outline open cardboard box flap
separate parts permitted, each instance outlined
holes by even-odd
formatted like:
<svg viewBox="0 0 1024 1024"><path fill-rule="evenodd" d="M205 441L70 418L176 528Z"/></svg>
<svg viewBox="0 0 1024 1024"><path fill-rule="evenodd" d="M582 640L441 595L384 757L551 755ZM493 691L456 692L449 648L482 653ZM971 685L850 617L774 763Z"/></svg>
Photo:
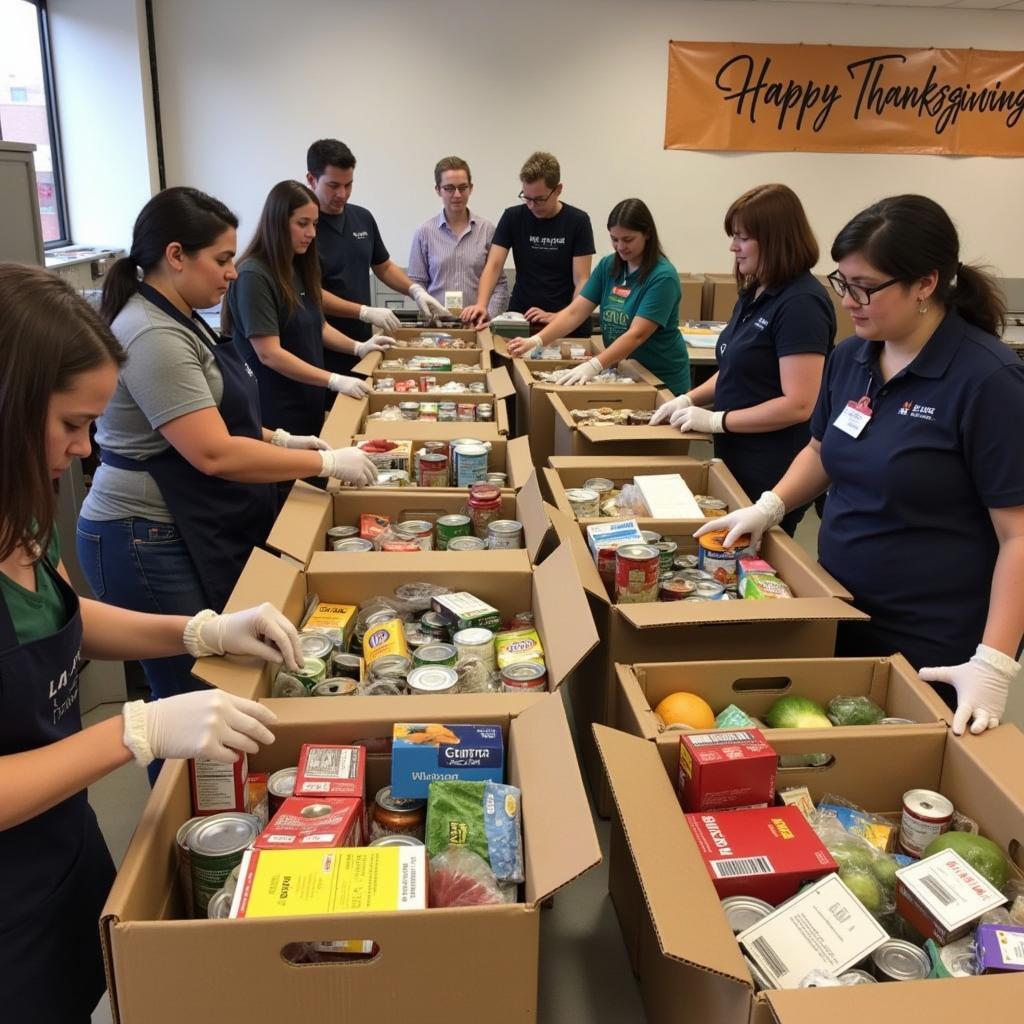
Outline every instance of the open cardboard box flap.
<svg viewBox="0 0 1024 1024"><path fill-rule="evenodd" d="M546 503L545 510L550 523L563 546L567 546L573 555L574 569L585 591L607 603L608 599L607 592L594 563L586 542L577 523L556 507Z"/></svg>
<svg viewBox="0 0 1024 1024"><path fill-rule="evenodd" d="M509 486L515 489L523 487L534 470L529 444L529 439L526 435L508 440L506 450L506 463L509 477L508 482Z"/></svg>
<svg viewBox="0 0 1024 1024"><path fill-rule="evenodd" d="M696 602L656 602L616 605L619 614L635 628L640 629L670 625L676 623L703 624L756 621L865 621L870 618L866 613L829 597L797 598L772 601L753 601L739 600Z"/></svg>
<svg viewBox="0 0 1024 1024"><path fill-rule="evenodd" d="M531 472L526 482L517 496L519 518L523 525L525 545L531 564L537 564L542 547L552 528L547 516L536 472Z"/></svg>
<svg viewBox="0 0 1024 1024"><path fill-rule="evenodd" d="M577 427L580 434L589 441L599 443L614 440L630 440L639 443L649 441L677 441L681 440L698 441L711 441L711 435L698 432L681 432L677 429L667 425L649 426L583 425Z"/></svg>
<svg viewBox="0 0 1024 1024"><path fill-rule="evenodd" d="M644 740L595 723L593 732L661 949L665 955L705 969L715 970L749 987L749 974L712 884L680 887L679 877L706 877L707 870L686 824L677 799L654 745Z"/></svg>
<svg viewBox="0 0 1024 1024"><path fill-rule="evenodd" d="M353 432L354 436L370 438L425 440L452 440L471 437L483 440L492 440L499 436L504 437L510 432L505 402L496 402L493 421L460 421L442 422L435 420L398 420L370 419L364 416L358 428ZM396 396L396 402L407 399L406 395Z"/></svg>
<svg viewBox="0 0 1024 1024"><path fill-rule="evenodd" d="M558 698L549 698L535 703L519 713L511 723L511 743L515 748L515 762L509 780L523 791L524 830L528 840L524 853L526 874L525 894L528 903L536 904L601 862L602 857L562 704ZM531 794L543 794L543 799L529 798Z"/></svg>
<svg viewBox="0 0 1024 1024"><path fill-rule="evenodd" d="M358 433L360 425L365 419L369 403L367 398L357 399L339 394L327 414L319 436L334 448L351 446L353 436Z"/></svg>
<svg viewBox="0 0 1024 1024"><path fill-rule="evenodd" d="M515 394L515 386L506 367L502 366L487 372L487 386L496 399L501 400L509 398Z"/></svg>
<svg viewBox="0 0 1024 1024"><path fill-rule="evenodd" d="M325 491L302 481L297 481L288 496L267 538L267 546L292 559L303 567L309 562L313 552L323 541L327 530L332 524L332 496Z"/></svg>

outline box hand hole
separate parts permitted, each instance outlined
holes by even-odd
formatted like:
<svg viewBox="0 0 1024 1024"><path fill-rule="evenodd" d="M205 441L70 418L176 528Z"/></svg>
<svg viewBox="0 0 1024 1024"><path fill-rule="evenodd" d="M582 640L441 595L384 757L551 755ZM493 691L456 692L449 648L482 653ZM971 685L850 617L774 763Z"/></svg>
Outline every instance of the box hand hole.
<svg viewBox="0 0 1024 1024"><path fill-rule="evenodd" d="M789 677L781 676L774 677L745 677L735 680L732 685L732 690L737 693L746 692L783 692L791 688L793 682Z"/></svg>
<svg viewBox="0 0 1024 1024"><path fill-rule="evenodd" d="M380 955L380 945L372 939L335 939L333 940L315 940L289 943L281 948L281 958L291 965L306 967L365 965L376 961Z"/></svg>

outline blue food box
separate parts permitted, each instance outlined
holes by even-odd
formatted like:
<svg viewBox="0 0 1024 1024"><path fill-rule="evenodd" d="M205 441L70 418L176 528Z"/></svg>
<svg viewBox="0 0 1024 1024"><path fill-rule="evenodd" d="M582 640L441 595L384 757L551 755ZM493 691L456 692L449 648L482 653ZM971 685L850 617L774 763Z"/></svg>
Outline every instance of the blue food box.
<svg viewBox="0 0 1024 1024"><path fill-rule="evenodd" d="M391 779L392 796L402 799L426 799L431 782L439 781L490 781L500 783L504 782L504 743L500 726L463 724L447 725L435 723L395 723L393 733Z"/></svg>

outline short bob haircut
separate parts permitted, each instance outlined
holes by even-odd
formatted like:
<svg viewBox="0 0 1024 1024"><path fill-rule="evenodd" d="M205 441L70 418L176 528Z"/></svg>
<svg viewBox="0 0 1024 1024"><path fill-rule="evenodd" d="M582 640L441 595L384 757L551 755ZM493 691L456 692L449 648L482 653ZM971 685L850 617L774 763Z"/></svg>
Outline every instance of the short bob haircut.
<svg viewBox="0 0 1024 1024"><path fill-rule="evenodd" d="M747 277L735 271L737 283L741 288L754 283L766 287L777 287L794 280L812 268L819 259L819 248L800 200L790 188L783 184L764 184L748 190L731 204L724 218L724 229L728 236L741 232L757 240L759 251L758 267L755 275Z"/></svg>

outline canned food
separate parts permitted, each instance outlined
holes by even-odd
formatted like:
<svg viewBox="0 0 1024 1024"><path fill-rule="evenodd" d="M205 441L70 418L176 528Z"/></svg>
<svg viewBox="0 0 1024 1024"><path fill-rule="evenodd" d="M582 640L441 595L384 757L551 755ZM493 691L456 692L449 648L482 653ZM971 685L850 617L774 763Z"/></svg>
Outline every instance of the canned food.
<svg viewBox="0 0 1024 1024"><path fill-rule="evenodd" d="M615 551L615 600L620 603L639 603L657 600L660 562L659 552L654 546L643 544L622 545Z"/></svg>
<svg viewBox="0 0 1024 1024"><path fill-rule="evenodd" d="M225 812L207 817L189 832L188 837L192 879L194 915L198 918L206 917L208 905L214 894L223 887L231 871L241 863L243 854L260 833L260 821L253 815L236 812Z"/></svg>
<svg viewBox="0 0 1024 1024"><path fill-rule="evenodd" d="M874 984L878 980L865 970L855 968L842 973L838 976L838 980L845 985Z"/></svg>
<svg viewBox="0 0 1024 1024"><path fill-rule="evenodd" d="M724 586L716 581L712 580L710 581L698 581L694 582L694 592L692 596L701 600L723 600L726 595L726 590Z"/></svg>
<svg viewBox="0 0 1024 1024"><path fill-rule="evenodd" d="M477 442L458 445L454 450L455 460L454 485L458 487L466 487L473 483L485 480L487 472L488 460L488 449L483 444Z"/></svg>
<svg viewBox="0 0 1024 1024"><path fill-rule="evenodd" d="M731 928L734 934L738 934L748 928L756 924L773 911L774 907L765 901L751 896L738 895L721 899L721 905Z"/></svg>
<svg viewBox="0 0 1024 1024"><path fill-rule="evenodd" d="M390 683L401 689L405 688L407 679L413 667L411 659L407 656L392 654L381 657L369 667L369 682L374 683Z"/></svg>
<svg viewBox="0 0 1024 1024"><path fill-rule="evenodd" d="M325 660L329 658L333 649L330 638L321 633L312 633L302 632L299 636L299 647L305 657Z"/></svg>
<svg viewBox="0 0 1024 1024"><path fill-rule="evenodd" d="M279 670L274 679L271 690L271 696L275 698L291 698L308 696L310 692L303 681L289 671Z"/></svg>
<svg viewBox="0 0 1024 1024"><path fill-rule="evenodd" d="M520 549L523 545L523 525L517 520L493 520L488 524L487 547L492 550L507 549Z"/></svg>
<svg viewBox="0 0 1024 1024"><path fill-rule="evenodd" d="M434 402L420 402L420 420L427 422L437 422L439 418L439 410L438 403Z"/></svg>
<svg viewBox="0 0 1024 1024"><path fill-rule="evenodd" d="M432 611L424 612L419 621L420 630L433 638L447 642L450 637L450 630L447 622L439 613Z"/></svg>
<svg viewBox="0 0 1024 1024"><path fill-rule="evenodd" d="M450 402L441 402L438 406L438 422L455 422L457 419L457 414L456 403Z"/></svg>
<svg viewBox="0 0 1024 1024"><path fill-rule="evenodd" d="M357 683L362 677L362 660L358 655L340 651L336 651L332 654L330 662L332 677L337 678L341 677L354 679Z"/></svg>
<svg viewBox="0 0 1024 1024"><path fill-rule="evenodd" d="M419 628L418 624L406 625L406 641L409 648L410 652L414 653L416 649L428 644L434 642L434 639L425 633Z"/></svg>
<svg viewBox="0 0 1024 1024"><path fill-rule="evenodd" d="M469 382L465 389L471 393L486 393L486 386L484 382L480 381Z"/></svg>
<svg viewBox="0 0 1024 1024"><path fill-rule="evenodd" d="M410 482L410 477L408 472L404 470L392 470L379 472L375 486L393 488L409 486Z"/></svg>
<svg viewBox="0 0 1024 1024"><path fill-rule="evenodd" d="M615 592L616 548L598 548L596 564L598 572L609 596L614 600Z"/></svg>
<svg viewBox="0 0 1024 1024"><path fill-rule="evenodd" d="M547 688L547 678L546 667L542 664L535 662L519 662L505 666L501 671L502 691L507 693L544 692Z"/></svg>
<svg viewBox="0 0 1024 1024"><path fill-rule="evenodd" d="M668 540L662 540L653 545L658 549L660 558L660 570L664 572L673 570L674 561L678 546L676 542Z"/></svg>
<svg viewBox="0 0 1024 1024"><path fill-rule="evenodd" d="M528 629L535 627L535 617L533 612L529 610L523 610L515 613L510 620L508 626L509 630Z"/></svg>
<svg viewBox="0 0 1024 1024"><path fill-rule="evenodd" d="M334 542L332 548L334 551L353 552L359 552L374 551L373 543L368 539L353 537Z"/></svg>
<svg viewBox="0 0 1024 1024"><path fill-rule="evenodd" d="M288 767L271 773L267 781L268 811L271 818L280 807L284 800L294 795L294 788L297 771L297 767Z"/></svg>
<svg viewBox="0 0 1024 1024"><path fill-rule="evenodd" d="M454 538L448 543L448 551L472 551L485 550L487 546L483 539L473 536L464 536Z"/></svg>
<svg viewBox="0 0 1024 1024"><path fill-rule="evenodd" d="M402 419L407 420L418 420L420 416L420 404L417 402L403 402L399 404L399 408Z"/></svg>
<svg viewBox="0 0 1024 1024"><path fill-rule="evenodd" d="M412 839L421 844L424 837L426 810L426 801L419 799L402 799L392 796L390 786L386 786L377 791L370 814L369 829L372 845L381 845L379 841L385 838L401 838L405 840Z"/></svg>
<svg viewBox="0 0 1024 1024"><path fill-rule="evenodd" d="M659 601L680 601L692 596L696 591L696 585L691 581L674 575L666 579L661 580L659 587Z"/></svg>
<svg viewBox="0 0 1024 1024"><path fill-rule="evenodd" d="M488 471L486 478L486 483L493 484L500 488L504 488L507 486L508 474L501 472L492 472Z"/></svg>
<svg viewBox="0 0 1024 1024"><path fill-rule="evenodd" d="M943 967L951 977L966 977L978 974L979 970L974 942L974 935L970 934L961 939L939 947L938 952L939 958Z"/></svg>
<svg viewBox="0 0 1024 1024"><path fill-rule="evenodd" d="M353 695L358 687L358 681L349 677L331 677L313 687L312 696L319 696L328 697Z"/></svg>
<svg viewBox="0 0 1024 1024"><path fill-rule="evenodd" d="M398 524L397 528L401 533L412 537L419 543L422 550L428 551L433 549L434 528L432 522L425 520L406 520Z"/></svg>
<svg viewBox="0 0 1024 1024"><path fill-rule="evenodd" d="M187 916L192 916L194 912L193 907L191 864L189 846L189 836L193 828L206 819L202 817L193 817L180 826L176 834L176 851L179 881L182 893L182 900Z"/></svg>
<svg viewBox="0 0 1024 1024"><path fill-rule="evenodd" d="M436 524L437 550L447 550L450 540L459 537L468 537L471 533L471 522L469 516L462 514L450 514L438 518Z"/></svg>
<svg viewBox="0 0 1024 1024"><path fill-rule="evenodd" d="M395 390L395 379L391 377L379 377L376 381L375 390L382 391L391 391Z"/></svg>
<svg viewBox="0 0 1024 1024"><path fill-rule="evenodd" d="M715 579L728 589L735 590L737 585L737 562L740 557L755 554L749 535L741 536L733 546L726 547L724 543L728 531L716 531L698 537L698 567L711 573Z"/></svg>
<svg viewBox="0 0 1024 1024"><path fill-rule="evenodd" d="M698 568L683 568L679 570L679 575L684 577L694 582L715 582L714 576L710 573Z"/></svg>
<svg viewBox="0 0 1024 1024"><path fill-rule="evenodd" d="M488 523L501 517L501 493L499 487L493 484L484 482L478 482L470 486L468 502L468 512L471 522L473 534L486 541Z"/></svg>
<svg viewBox="0 0 1024 1024"><path fill-rule="evenodd" d="M425 845L423 841L411 835L381 835L380 837L371 841L368 845L374 847L417 847Z"/></svg>
<svg viewBox="0 0 1024 1024"><path fill-rule="evenodd" d="M698 560L696 554L677 555L672 566L678 570L697 570L697 566Z"/></svg>
<svg viewBox="0 0 1024 1024"><path fill-rule="evenodd" d="M883 982L921 980L927 978L931 971L930 959L922 949L910 942L899 939L890 939L875 949L871 956L871 966L876 979Z"/></svg>
<svg viewBox="0 0 1024 1024"><path fill-rule="evenodd" d="M476 417L478 421L485 422L492 422L494 417L493 405L490 403L481 403L477 406L476 413Z"/></svg>
<svg viewBox="0 0 1024 1024"><path fill-rule="evenodd" d="M363 656L366 664L370 666L382 657L391 655L404 656L408 661L408 650L404 635L404 623L393 612L383 611L368 617L363 642Z"/></svg>
<svg viewBox="0 0 1024 1024"><path fill-rule="evenodd" d="M727 503L723 500L703 495L698 495L694 498L705 518L715 518L723 516L727 513L728 508Z"/></svg>
<svg viewBox="0 0 1024 1024"><path fill-rule="evenodd" d="M456 410L456 419L459 421L475 421L476 417L476 412L477 406L473 403L457 403Z"/></svg>
<svg viewBox="0 0 1024 1024"><path fill-rule="evenodd" d="M207 908L207 917L210 919L226 919L230 917L230 912L234 896L234 892L221 887L210 899Z"/></svg>
<svg viewBox="0 0 1024 1024"><path fill-rule="evenodd" d="M437 377L434 375L421 375L419 379L419 390L422 392L429 392L437 389Z"/></svg>
<svg viewBox="0 0 1024 1024"><path fill-rule="evenodd" d="M447 487L449 483L449 460L446 454L439 452L426 452L421 449L416 460L417 483L422 487Z"/></svg>
<svg viewBox="0 0 1024 1024"><path fill-rule="evenodd" d="M454 667L457 662L457 651L454 645L442 642L432 642L418 648L413 654L413 663L415 667L440 665Z"/></svg>
<svg viewBox="0 0 1024 1024"><path fill-rule="evenodd" d="M456 632L453 637L453 641L459 661L465 658L476 658L488 669L493 672L497 670L494 634L491 630L483 628L468 628Z"/></svg>
<svg viewBox="0 0 1024 1024"><path fill-rule="evenodd" d="M455 692L458 682L458 674L455 668L447 665L423 665L412 670L408 676L408 687L411 694L429 695L438 694L450 694Z"/></svg>
<svg viewBox="0 0 1024 1024"><path fill-rule="evenodd" d="M571 488L566 490L566 497L576 518L598 517L600 510L600 501L598 492L592 489L585 487L581 488Z"/></svg>
<svg viewBox="0 0 1024 1024"><path fill-rule="evenodd" d="M596 492L601 501L607 496L609 492L615 489L614 482L610 479L606 478L594 477L586 480L583 485L584 489L592 490Z"/></svg>
<svg viewBox="0 0 1024 1024"><path fill-rule="evenodd" d="M335 541L343 540L358 536L359 531L357 526L352 525L342 525L329 528L326 532L327 540L330 549Z"/></svg>
<svg viewBox="0 0 1024 1024"><path fill-rule="evenodd" d="M899 845L901 852L919 859L932 840L949 830L953 815L954 808L952 802L939 793L923 789L915 789L906 792L903 797L903 804L899 836Z"/></svg>
<svg viewBox="0 0 1024 1024"><path fill-rule="evenodd" d="M654 531L646 530L642 530L640 532L644 544L654 545L662 541L662 535Z"/></svg>

